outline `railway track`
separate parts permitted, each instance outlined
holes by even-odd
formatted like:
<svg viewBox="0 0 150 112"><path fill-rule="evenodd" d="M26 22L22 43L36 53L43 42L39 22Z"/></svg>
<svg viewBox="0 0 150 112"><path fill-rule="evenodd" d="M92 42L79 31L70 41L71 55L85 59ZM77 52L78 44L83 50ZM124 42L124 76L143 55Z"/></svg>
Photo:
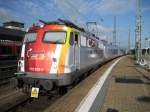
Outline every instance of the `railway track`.
<svg viewBox="0 0 150 112"><path fill-rule="evenodd" d="M36 109L36 112L40 112L45 110L45 108L46 108L52 104L59 98L62 96L55 93L47 95L42 96L41 94L38 99L31 98L30 96L25 94L20 91L15 91L10 94L0 97L1 102L0 104L0 108L1 112L34 112Z"/></svg>
<svg viewBox="0 0 150 112"><path fill-rule="evenodd" d="M18 90L14 92L13 92L8 95L5 95L1 97L0 98L1 103L0 104L0 108L1 112L7 112L5 111L10 112L34 112L36 109L36 112L40 112L43 111L51 105L58 99L62 96L64 95L58 95L58 90L52 91L51 93L45 94L41 94L40 93L39 98L35 99L36 98L31 98L29 93L28 95L27 95L22 92L22 90ZM72 88L71 86L69 89L68 87L68 91ZM77 85L78 84L74 85L73 86L73 87ZM78 82L79 83L81 80Z"/></svg>
<svg viewBox="0 0 150 112"><path fill-rule="evenodd" d="M40 98L34 99L36 98L30 98L30 94L27 95L22 92L22 90L18 90L16 93L12 93L12 94L6 97L6 96L2 98L0 96L0 99L2 103L0 103L0 108L1 112L6 112L4 111L11 112L34 112L36 109L36 112L40 112L45 110L45 109L51 105L61 97L63 95L59 95L57 92L59 91L53 91L50 93L46 95L42 95L42 94L38 97ZM80 80L79 80L77 84L73 85L73 87L68 88L68 91L72 88L74 87L84 79L85 77ZM100 65L102 66L110 61L112 60L108 60L104 63ZM87 76L89 76L88 74Z"/></svg>
<svg viewBox="0 0 150 112"><path fill-rule="evenodd" d="M62 96L55 94L50 94L52 95L44 96L39 96L39 98L38 99L34 99L30 98L27 102L23 104L23 103L16 108L9 109L11 110L9 111L7 112L12 112L14 110L18 112L34 112L36 109L36 112L42 112L43 111L48 107L53 104L56 100L60 98Z"/></svg>
<svg viewBox="0 0 150 112"><path fill-rule="evenodd" d="M0 104L0 108L1 112L5 112L10 110L14 108L19 105L24 103L30 99L30 97L24 94L18 90L15 90L10 93L5 95L0 96L0 102L1 100Z"/></svg>
<svg viewBox="0 0 150 112"><path fill-rule="evenodd" d="M9 78L13 76L16 71L17 73L17 65L15 65L17 64L13 65L5 66L7 65L3 66L0 66L0 80Z"/></svg>
<svg viewBox="0 0 150 112"><path fill-rule="evenodd" d="M8 84L10 81L10 79L16 76L14 73L17 72L17 65L15 64L11 65L9 65L5 66L7 65L1 66L0 67L0 86L5 85L3 84Z"/></svg>

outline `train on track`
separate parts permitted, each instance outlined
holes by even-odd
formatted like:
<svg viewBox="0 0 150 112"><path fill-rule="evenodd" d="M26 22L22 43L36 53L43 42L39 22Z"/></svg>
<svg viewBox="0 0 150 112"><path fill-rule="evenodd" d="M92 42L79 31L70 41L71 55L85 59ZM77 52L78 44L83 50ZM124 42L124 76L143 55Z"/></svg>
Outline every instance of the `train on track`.
<svg viewBox="0 0 150 112"><path fill-rule="evenodd" d="M25 87L23 86L33 87L37 87L44 90L49 91L53 90L55 87L58 88L63 89L73 84L76 80L92 70L99 65L104 62L118 56L122 54L121 50L115 45L109 44L105 41L97 37L93 33L86 31L82 28L67 20L58 19L57 21L48 22L40 21L45 24L42 26L32 26L25 35L24 40L22 47L21 55L20 59L18 63L18 69L17 78L19 83L19 87Z"/></svg>

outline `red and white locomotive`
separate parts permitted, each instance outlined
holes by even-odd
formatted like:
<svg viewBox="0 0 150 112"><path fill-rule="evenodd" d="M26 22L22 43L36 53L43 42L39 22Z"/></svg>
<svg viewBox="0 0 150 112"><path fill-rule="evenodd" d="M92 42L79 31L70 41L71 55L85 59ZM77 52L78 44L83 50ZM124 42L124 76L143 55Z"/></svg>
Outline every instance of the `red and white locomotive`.
<svg viewBox="0 0 150 112"><path fill-rule="evenodd" d="M59 19L59 21L55 22L44 22L44 26L40 27L36 26L31 27L26 35L25 34L24 41L22 47L21 57L19 61L18 78L19 85L23 87L23 86L34 87L38 87L47 91L51 90L55 87L64 88L72 84L80 77L86 73L90 71L102 63L106 61L119 55L120 49L116 46L114 46L106 42L101 40L91 33L87 32L82 28L80 28L71 22L69 21Z"/></svg>

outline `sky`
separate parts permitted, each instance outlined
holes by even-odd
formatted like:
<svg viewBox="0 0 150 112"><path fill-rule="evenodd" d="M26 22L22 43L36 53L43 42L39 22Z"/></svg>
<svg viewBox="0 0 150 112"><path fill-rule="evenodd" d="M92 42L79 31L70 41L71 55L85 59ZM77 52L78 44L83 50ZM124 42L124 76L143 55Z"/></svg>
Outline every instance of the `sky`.
<svg viewBox="0 0 150 112"><path fill-rule="evenodd" d="M110 42L112 42L113 33L112 35L114 20L113 21L115 15L116 17L116 26L117 42L120 42L120 46L126 48L127 48L128 44L128 34L130 28L131 42L131 47L134 47L135 37L135 26L136 4L136 0L0 0L0 25L5 22L10 21L17 21L25 23L25 28L31 27L30 26L34 23L39 23L39 19L46 21L52 21L57 19L60 18L69 20L83 27L86 27L86 23L89 22L96 22L100 37L101 38L106 39ZM145 47L144 41L146 37L150 37L150 0L141 0L142 23L142 37L143 47ZM96 26L94 25L90 25L89 29L96 28Z"/></svg>

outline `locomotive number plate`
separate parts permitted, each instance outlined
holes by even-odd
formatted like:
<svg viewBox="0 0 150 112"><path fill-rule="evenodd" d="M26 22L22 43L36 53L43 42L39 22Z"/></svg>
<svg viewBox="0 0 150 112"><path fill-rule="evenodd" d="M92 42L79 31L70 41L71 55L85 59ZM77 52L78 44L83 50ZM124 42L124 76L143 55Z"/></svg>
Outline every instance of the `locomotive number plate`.
<svg viewBox="0 0 150 112"><path fill-rule="evenodd" d="M35 87L32 87L31 93L31 97L36 98L38 98L39 92L39 88Z"/></svg>

